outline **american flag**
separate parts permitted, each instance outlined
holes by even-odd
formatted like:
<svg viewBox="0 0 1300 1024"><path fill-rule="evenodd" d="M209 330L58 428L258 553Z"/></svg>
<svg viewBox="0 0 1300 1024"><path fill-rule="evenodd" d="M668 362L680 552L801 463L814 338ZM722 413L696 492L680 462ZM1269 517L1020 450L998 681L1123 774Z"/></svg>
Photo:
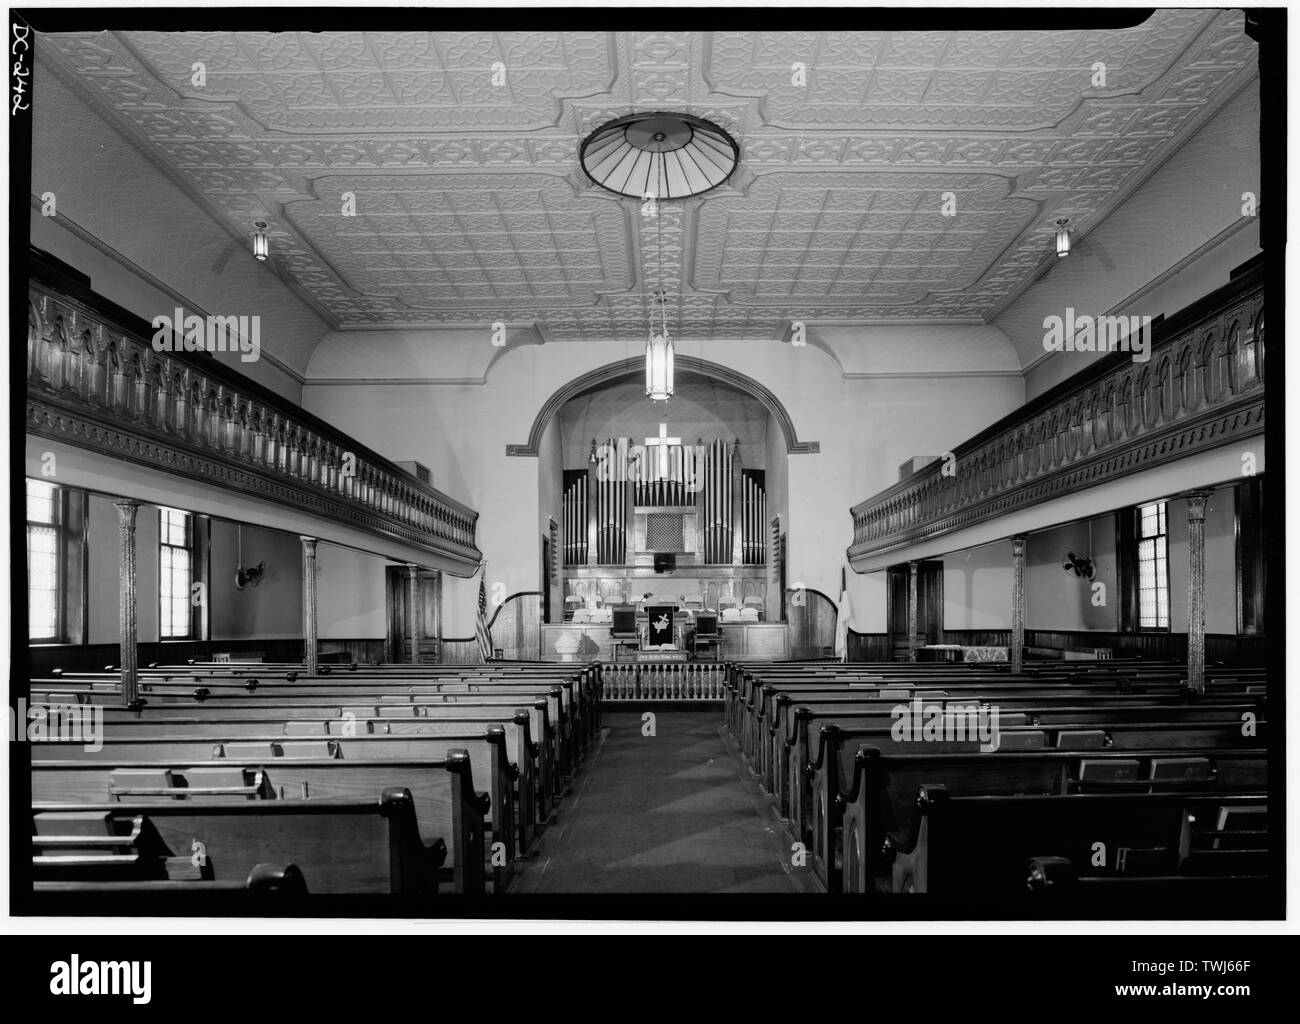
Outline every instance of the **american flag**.
<svg viewBox="0 0 1300 1024"><path fill-rule="evenodd" d="M481 662L487 662L491 660L493 651L491 636L486 616L487 604L485 586L485 569L480 579L476 623L476 634Z"/></svg>

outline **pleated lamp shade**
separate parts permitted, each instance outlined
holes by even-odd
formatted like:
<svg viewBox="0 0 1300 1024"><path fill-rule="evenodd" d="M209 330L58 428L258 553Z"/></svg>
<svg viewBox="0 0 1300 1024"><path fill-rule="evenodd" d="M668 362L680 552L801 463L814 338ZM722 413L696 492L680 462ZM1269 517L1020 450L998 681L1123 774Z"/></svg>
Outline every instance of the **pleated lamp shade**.
<svg viewBox="0 0 1300 1024"><path fill-rule="evenodd" d="M595 130L582 144L579 158L584 170L595 183L617 194L644 199L678 200L706 192L728 180L739 162L739 146L725 130L703 119L683 114L654 113L632 115L611 121Z"/></svg>

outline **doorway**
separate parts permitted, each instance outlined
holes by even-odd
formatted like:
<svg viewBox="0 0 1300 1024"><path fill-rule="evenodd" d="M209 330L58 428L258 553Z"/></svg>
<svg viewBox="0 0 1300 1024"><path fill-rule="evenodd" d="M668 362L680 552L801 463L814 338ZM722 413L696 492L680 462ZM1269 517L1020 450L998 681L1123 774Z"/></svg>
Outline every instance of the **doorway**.
<svg viewBox="0 0 1300 1024"><path fill-rule="evenodd" d="M412 624L410 610L410 573L404 566L387 566L386 571L386 605L388 625L386 657L391 662L412 664ZM417 659L419 663L440 663L441 573L435 570L418 569L416 582L420 615L417 628Z"/></svg>
<svg viewBox="0 0 1300 1024"><path fill-rule="evenodd" d="M916 635L909 638L909 585L910 569L907 563L889 567L887 571L887 619L891 657L895 661L912 661L912 651L917 647L941 642L943 627L942 615L943 597L943 562L937 561L919 561L917 573L917 600Z"/></svg>

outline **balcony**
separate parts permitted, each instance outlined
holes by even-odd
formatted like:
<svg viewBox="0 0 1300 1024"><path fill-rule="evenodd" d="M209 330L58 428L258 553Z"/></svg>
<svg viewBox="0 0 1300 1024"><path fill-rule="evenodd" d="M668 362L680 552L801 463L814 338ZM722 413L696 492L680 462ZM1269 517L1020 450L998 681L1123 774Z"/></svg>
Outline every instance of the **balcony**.
<svg viewBox="0 0 1300 1024"><path fill-rule="evenodd" d="M954 449L954 459L942 459L852 508L854 535L847 555L852 563L938 538L1053 499L1263 433L1264 425L1264 329L1262 264L1255 264L1219 290L1154 326L1150 359L1140 364L1122 351L1095 357L1096 363Z"/></svg>
<svg viewBox="0 0 1300 1024"><path fill-rule="evenodd" d="M152 328L141 319L99 297L33 253L28 305L26 428L28 433L290 507L428 552L444 567L472 572L481 557L474 541L478 513L427 485L365 446L202 352L155 352Z"/></svg>

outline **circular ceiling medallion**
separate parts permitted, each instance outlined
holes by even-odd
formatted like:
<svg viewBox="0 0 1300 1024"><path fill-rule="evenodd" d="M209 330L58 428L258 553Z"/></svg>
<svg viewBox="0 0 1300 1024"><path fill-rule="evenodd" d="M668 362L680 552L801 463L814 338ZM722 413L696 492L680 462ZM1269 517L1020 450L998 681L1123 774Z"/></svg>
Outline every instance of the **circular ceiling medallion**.
<svg viewBox="0 0 1300 1024"><path fill-rule="evenodd" d="M638 198L681 199L705 193L728 180L739 162L739 146L725 130L708 121L690 115L658 112L631 115L611 121L596 129L581 145L580 161L585 172L598 185L617 194Z"/></svg>

